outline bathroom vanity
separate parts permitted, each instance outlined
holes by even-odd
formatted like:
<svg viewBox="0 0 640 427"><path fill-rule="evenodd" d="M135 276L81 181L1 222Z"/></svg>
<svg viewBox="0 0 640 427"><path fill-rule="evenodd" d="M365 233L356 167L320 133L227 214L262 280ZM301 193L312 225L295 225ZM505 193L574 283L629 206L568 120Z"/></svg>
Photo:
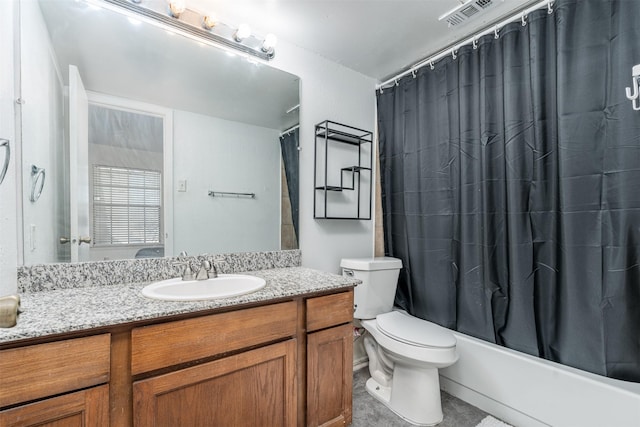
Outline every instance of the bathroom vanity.
<svg viewBox="0 0 640 427"><path fill-rule="evenodd" d="M130 308L120 306L119 322L84 329L75 325L72 331L41 335L32 331L15 332L33 336L21 339L0 336L0 426L177 426L204 425L241 426L271 425L290 426L346 425L351 424L353 287L358 281L302 268L285 268L251 273L267 278L265 290L227 301L188 303L150 301L140 295L140 286L125 286L113 307L102 301L102 310L118 311L117 302L132 299L131 306L142 305L128 322L122 320ZM25 295L23 305L28 329L30 308L35 308L48 293ZM176 313L172 315L140 313L164 305ZM78 304L68 299L85 297L92 289L69 293L66 304Z"/></svg>

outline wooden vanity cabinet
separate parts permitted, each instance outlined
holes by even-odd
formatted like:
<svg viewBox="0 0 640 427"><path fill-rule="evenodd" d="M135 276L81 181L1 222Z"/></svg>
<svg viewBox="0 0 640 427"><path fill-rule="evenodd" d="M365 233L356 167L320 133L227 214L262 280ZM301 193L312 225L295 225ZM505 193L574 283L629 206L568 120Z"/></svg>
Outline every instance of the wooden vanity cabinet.
<svg viewBox="0 0 640 427"><path fill-rule="evenodd" d="M307 323L307 400L306 409L308 426L342 426L351 424L352 420L353 345L353 291L308 299L306 303Z"/></svg>
<svg viewBox="0 0 640 427"><path fill-rule="evenodd" d="M134 375L196 361L199 363L133 382L133 418L135 427L214 426L278 426L295 427L297 422L296 361L297 304L293 301L134 329L132 333L132 371ZM209 361L205 359L224 355Z"/></svg>
<svg viewBox="0 0 640 427"><path fill-rule="evenodd" d="M351 424L352 414L352 334L353 290L309 298L301 297L288 301L155 323L146 326L124 325L108 329L106 333L0 350L0 427L21 427L42 426L52 427L241 426L322 426Z"/></svg>
<svg viewBox="0 0 640 427"><path fill-rule="evenodd" d="M101 427L109 427L109 388L108 383L110 375L110 333L88 337L72 339L0 351L0 408L7 408L0 411L0 426L9 427L47 426L52 427L92 426Z"/></svg>

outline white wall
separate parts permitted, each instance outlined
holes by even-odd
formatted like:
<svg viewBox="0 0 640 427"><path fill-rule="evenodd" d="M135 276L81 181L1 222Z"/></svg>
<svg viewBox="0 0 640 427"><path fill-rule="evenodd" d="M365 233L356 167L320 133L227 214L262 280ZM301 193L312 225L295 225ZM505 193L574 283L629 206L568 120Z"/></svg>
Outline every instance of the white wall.
<svg viewBox="0 0 640 427"><path fill-rule="evenodd" d="M13 83L14 79L13 36L15 3L9 2L3 5L3 11L0 15L0 77L0 129L0 138L9 139L12 152L11 163L4 181L0 186L0 296L16 293L17 287L17 274L16 270L17 260L17 221L16 208L17 204L16 195L16 170L15 166L16 150L14 127L14 92ZM0 150L0 169L4 161L4 150Z"/></svg>
<svg viewBox="0 0 640 427"><path fill-rule="evenodd" d="M280 229L280 160L279 131L183 111L174 111L174 252L186 251L190 254L274 250L279 249ZM208 190L229 192L256 193L256 198L208 197ZM186 192L177 192L178 181L187 181Z"/></svg>
<svg viewBox="0 0 640 427"><path fill-rule="evenodd" d="M62 249L58 243L62 225L57 223L58 216L54 214L63 200L60 194L62 173L58 166L63 165L64 107L63 86L60 78L48 33L37 2L21 2L21 21L23 25L21 33L21 50L30 54L22 54L21 59L22 98L26 101L22 106L22 115L23 123L30 124L22 127L22 140L30 143L23 145L22 156L23 207L24 226L26 231L24 237L24 260L27 265L59 259L58 251ZM29 200L32 185L31 168L32 164L45 169L46 177L41 197L34 203ZM33 226L35 234L31 234Z"/></svg>
<svg viewBox="0 0 640 427"><path fill-rule="evenodd" d="M366 130L374 131L375 119L375 80L286 42L279 42L275 59L271 62L272 66L297 75L301 78L300 104L300 179L299 240L302 253L302 262L304 266L330 272L339 272L340 259L347 257L360 257L373 256L373 220L366 221L340 220L314 220L313 215L314 125L328 119Z"/></svg>

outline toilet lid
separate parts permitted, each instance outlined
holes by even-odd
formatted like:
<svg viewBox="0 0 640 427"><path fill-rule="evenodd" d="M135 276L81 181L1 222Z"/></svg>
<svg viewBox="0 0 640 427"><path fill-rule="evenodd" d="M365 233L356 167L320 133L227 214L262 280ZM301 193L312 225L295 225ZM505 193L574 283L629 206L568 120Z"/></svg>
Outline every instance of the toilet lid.
<svg viewBox="0 0 640 427"><path fill-rule="evenodd" d="M397 311L387 313L381 314L376 317L378 329L386 335L396 340L409 344L423 347L440 348L450 348L456 346L456 340L452 333L447 329L435 324Z"/></svg>

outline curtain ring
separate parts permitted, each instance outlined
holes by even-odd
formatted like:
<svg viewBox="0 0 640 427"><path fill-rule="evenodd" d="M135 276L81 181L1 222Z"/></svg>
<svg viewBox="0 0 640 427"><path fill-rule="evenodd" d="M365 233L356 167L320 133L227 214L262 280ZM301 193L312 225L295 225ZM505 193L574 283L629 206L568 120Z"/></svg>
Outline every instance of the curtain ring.
<svg viewBox="0 0 640 427"><path fill-rule="evenodd" d="M452 58L455 60L457 58L456 54L456 50L454 49L452 49Z"/></svg>
<svg viewBox="0 0 640 427"><path fill-rule="evenodd" d="M398 80L396 78L394 82L396 87L399 86Z"/></svg>
<svg viewBox="0 0 640 427"><path fill-rule="evenodd" d="M472 42L473 49L476 50L478 47L477 40L475 37Z"/></svg>
<svg viewBox="0 0 640 427"><path fill-rule="evenodd" d="M411 72L413 78L415 79L417 77L416 70L414 69L412 69Z"/></svg>
<svg viewBox="0 0 640 427"><path fill-rule="evenodd" d="M499 30L497 24L494 29L494 37L496 40L499 39L499 33L498 35Z"/></svg>
<svg viewBox="0 0 640 427"><path fill-rule="evenodd" d="M553 7L552 9L553 1L554 0L549 0L547 4L548 12L548 14L552 14L553 12Z"/></svg>
<svg viewBox="0 0 640 427"><path fill-rule="evenodd" d="M383 88L381 85L379 89L381 95L382 93L383 95Z"/></svg>
<svg viewBox="0 0 640 427"><path fill-rule="evenodd" d="M434 68L434 64L432 60L430 62L429 60L429 65L431 70L434 70L435 66Z"/></svg>
<svg viewBox="0 0 640 427"><path fill-rule="evenodd" d="M524 28L527 24L526 20L526 16L523 11L523 13L521 18L522 24L522 25Z"/></svg>

